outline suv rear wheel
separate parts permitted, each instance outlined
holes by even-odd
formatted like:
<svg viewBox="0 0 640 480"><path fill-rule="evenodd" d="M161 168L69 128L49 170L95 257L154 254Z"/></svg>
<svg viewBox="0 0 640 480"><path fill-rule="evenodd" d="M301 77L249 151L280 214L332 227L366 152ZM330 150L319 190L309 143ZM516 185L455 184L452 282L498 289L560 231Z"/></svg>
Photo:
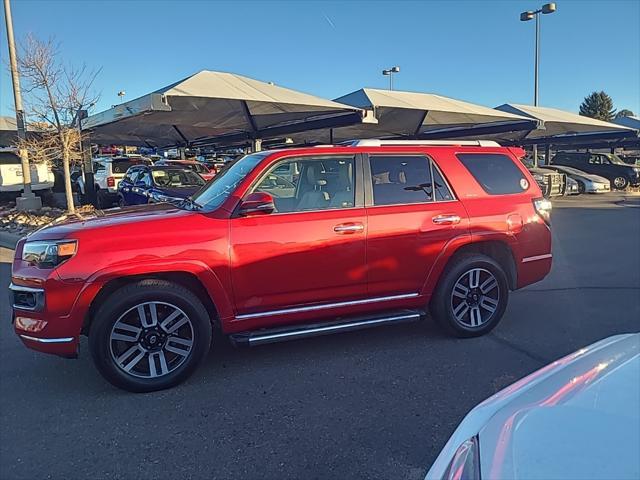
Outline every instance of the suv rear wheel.
<svg viewBox="0 0 640 480"><path fill-rule="evenodd" d="M169 388L182 382L192 373L207 354L211 341L211 325L207 311L195 294L179 285L163 280L147 279L120 288L105 299L97 311L90 329L89 344L94 363L102 375L115 386L134 392L147 392Z"/></svg>
<svg viewBox="0 0 640 480"><path fill-rule="evenodd" d="M485 334L492 330L499 322L507 306L509 291L506 276L503 270L497 262L491 258L480 254L465 254L460 256L451 264L447 267L431 301L431 311L435 319L446 332L457 337L473 337Z"/></svg>

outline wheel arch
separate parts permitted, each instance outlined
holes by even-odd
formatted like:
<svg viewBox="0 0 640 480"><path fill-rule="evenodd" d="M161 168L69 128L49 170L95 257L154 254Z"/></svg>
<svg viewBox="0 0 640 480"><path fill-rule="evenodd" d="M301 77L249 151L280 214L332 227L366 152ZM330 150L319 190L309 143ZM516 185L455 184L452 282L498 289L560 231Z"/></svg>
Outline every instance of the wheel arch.
<svg viewBox="0 0 640 480"><path fill-rule="evenodd" d="M465 237L466 241L457 241L448 245L434 265L429 274L423 288L423 293L429 296L434 292L440 279L448 266L463 254L476 253L485 255L495 260L503 269L507 278L509 289L513 290L517 289L518 277L516 260L512 249L506 241L498 240L490 240L470 241L470 237Z"/></svg>
<svg viewBox="0 0 640 480"><path fill-rule="evenodd" d="M179 285L189 290L195 294L203 304L209 315L212 325L218 329L220 326L220 318L218 309L201 280L194 273L183 271L162 271L160 272L126 275L110 279L103 284L91 302L84 316L81 333L88 336L95 313L102 301L107 298L118 289L126 285L145 279L156 279L165 280Z"/></svg>

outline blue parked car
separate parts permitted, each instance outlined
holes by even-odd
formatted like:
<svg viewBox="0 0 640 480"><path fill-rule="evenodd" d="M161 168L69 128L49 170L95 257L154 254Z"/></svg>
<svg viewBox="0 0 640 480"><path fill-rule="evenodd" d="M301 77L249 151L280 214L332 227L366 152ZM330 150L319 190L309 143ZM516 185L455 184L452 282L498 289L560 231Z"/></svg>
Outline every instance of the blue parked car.
<svg viewBox="0 0 640 480"><path fill-rule="evenodd" d="M124 177L118 185L118 206L137 205L152 203L178 201L192 195L207 182L191 169L167 165L161 166L135 165L128 169Z"/></svg>

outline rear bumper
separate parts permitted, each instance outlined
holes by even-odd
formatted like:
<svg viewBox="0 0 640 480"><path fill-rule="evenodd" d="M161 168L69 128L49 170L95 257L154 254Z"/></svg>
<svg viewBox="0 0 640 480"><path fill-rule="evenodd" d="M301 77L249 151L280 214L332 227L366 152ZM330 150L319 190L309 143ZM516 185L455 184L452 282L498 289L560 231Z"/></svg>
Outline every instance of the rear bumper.
<svg viewBox="0 0 640 480"><path fill-rule="evenodd" d="M14 184L0 185L0 192L21 192L25 186L21 183L17 183L19 184ZM32 183L31 187L33 191L45 190L53 188L54 182L43 182L41 183Z"/></svg>

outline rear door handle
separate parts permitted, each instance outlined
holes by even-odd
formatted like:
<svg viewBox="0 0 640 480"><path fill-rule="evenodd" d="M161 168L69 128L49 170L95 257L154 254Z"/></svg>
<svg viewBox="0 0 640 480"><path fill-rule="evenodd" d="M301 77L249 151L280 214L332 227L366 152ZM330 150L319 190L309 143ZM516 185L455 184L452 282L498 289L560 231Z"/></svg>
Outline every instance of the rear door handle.
<svg viewBox="0 0 640 480"><path fill-rule="evenodd" d="M340 234L351 234L360 232L364 231L364 225L361 223L345 223L334 226L334 232Z"/></svg>
<svg viewBox="0 0 640 480"><path fill-rule="evenodd" d="M461 219L460 216L453 214L445 214L443 215L439 215L432 218L433 224L444 225L452 225L460 223Z"/></svg>

